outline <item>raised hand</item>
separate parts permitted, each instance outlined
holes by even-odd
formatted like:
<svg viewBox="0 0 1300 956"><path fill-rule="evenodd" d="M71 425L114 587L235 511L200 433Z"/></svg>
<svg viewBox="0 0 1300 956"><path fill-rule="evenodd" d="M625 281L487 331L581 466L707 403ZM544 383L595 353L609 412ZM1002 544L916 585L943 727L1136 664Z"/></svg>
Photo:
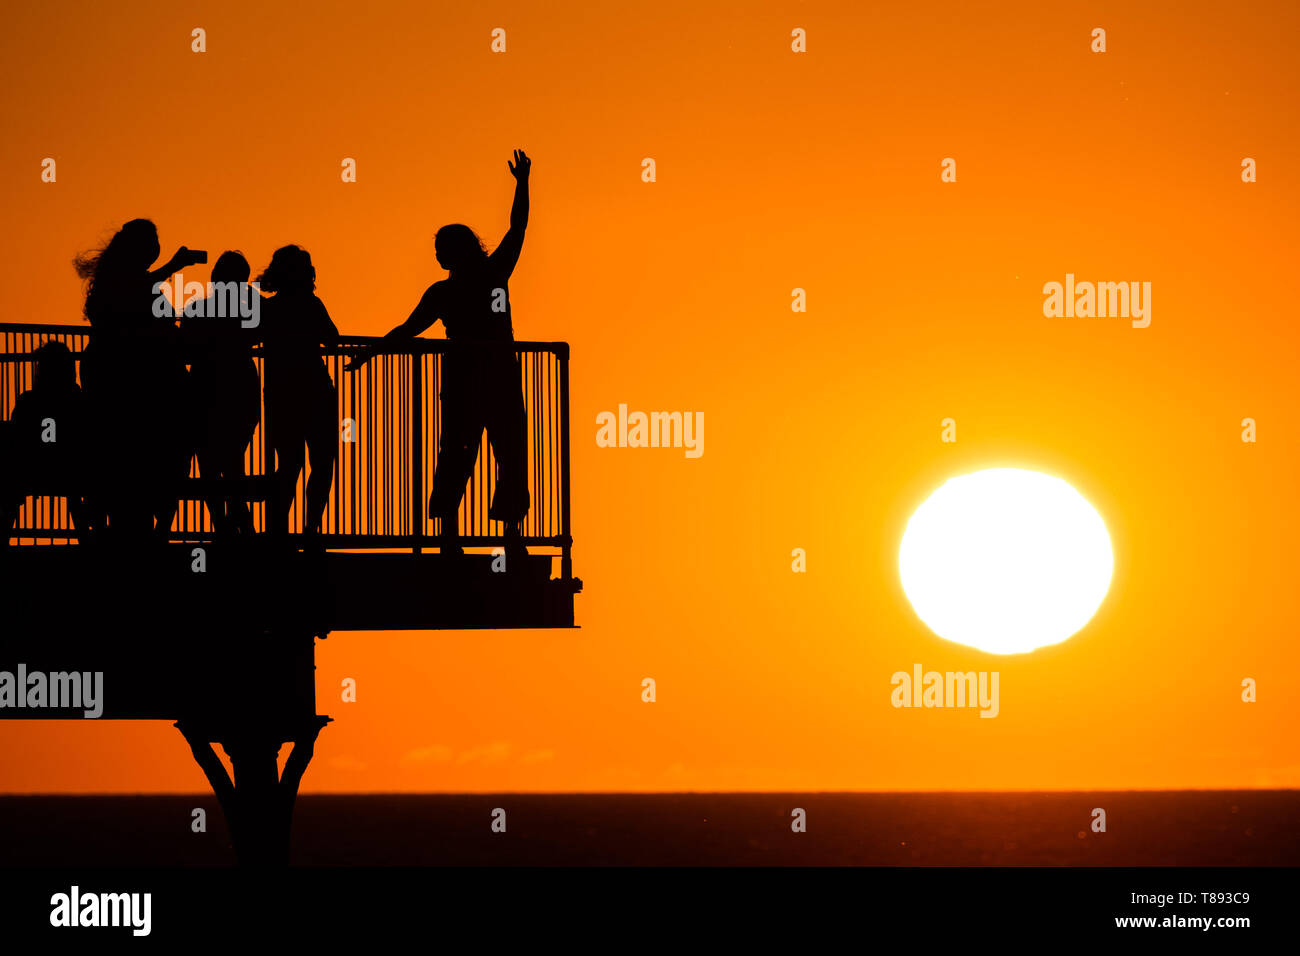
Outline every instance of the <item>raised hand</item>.
<svg viewBox="0 0 1300 956"><path fill-rule="evenodd" d="M531 160L522 149L516 149L513 153L514 158L513 162L508 161L508 166L512 175L518 180L526 180L529 176L531 168Z"/></svg>

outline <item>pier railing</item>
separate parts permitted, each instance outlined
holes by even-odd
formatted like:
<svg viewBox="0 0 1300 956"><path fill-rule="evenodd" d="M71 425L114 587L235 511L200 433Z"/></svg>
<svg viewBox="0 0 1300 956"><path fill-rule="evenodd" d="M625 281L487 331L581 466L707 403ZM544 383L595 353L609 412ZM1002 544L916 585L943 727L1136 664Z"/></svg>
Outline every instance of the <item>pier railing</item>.
<svg viewBox="0 0 1300 956"><path fill-rule="evenodd" d="M437 529L427 510L442 427L439 396L447 350L464 347L442 340L392 341L369 337L347 337L321 351L337 392L338 448L334 479L321 527L321 545L334 550L437 550ZM512 344L518 359L527 426L526 462L531 505L522 527L523 543L531 548L554 548L562 559L561 576L571 577L568 381L568 346L564 343L517 342ZM34 350L50 339L64 343L78 359L91 340L87 326L0 324L0 419L9 419L18 395L34 385ZM505 527L488 516L495 484L496 464L485 433L460 509L460 543L468 547L493 547L502 543ZM66 499L28 487L11 538L13 545L30 547L73 543L79 539ZM179 511L168 536L179 542L211 540L215 531L202 497L181 491ZM122 443L114 468L131 468L133 445L150 440L147 409L140 409L140 421L118 420ZM245 459L246 474L257 479L273 471L265 437L265 405ZM301 532L308 464L298 482L290 518L290 533ZM255 533L268 528L265 500L251 500ZM370 352L370 361L351 372L343 368L349 357ZM264 383L262 348L254 343L249 351ZM197 461L191 460L190 478L200 478Z"/></svg>

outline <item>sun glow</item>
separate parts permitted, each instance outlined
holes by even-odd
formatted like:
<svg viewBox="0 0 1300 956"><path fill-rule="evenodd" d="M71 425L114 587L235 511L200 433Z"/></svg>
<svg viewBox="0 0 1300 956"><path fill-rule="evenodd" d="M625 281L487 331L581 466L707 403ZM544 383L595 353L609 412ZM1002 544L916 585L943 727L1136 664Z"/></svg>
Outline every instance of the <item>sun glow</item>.
<svg viewBox="0 0 1300 956"><path fill-rule="evenodd" d="M1062 479L1026 470L999 467L949 479L920 506L909 521L900 547L899 566L903 589L919 617L940 637L996 654L1021 653L1063 641L1085 626L1105 597L1113 573L1113 556L1110 539L1101 515L1074 489Z"/></svg>

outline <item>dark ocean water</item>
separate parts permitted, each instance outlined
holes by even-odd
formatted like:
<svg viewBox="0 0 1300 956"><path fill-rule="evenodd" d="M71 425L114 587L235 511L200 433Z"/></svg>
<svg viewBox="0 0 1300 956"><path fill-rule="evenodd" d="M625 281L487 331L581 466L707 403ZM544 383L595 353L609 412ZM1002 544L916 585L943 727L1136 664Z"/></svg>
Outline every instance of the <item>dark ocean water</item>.
<svg viewBox="0 0 1300 956"><path fill-rule="evenodd" d="M648 794L306 795L299 798L294 819L293 862L302 865L576 865L699 866L894 865L1275 866L1300 864L1300 791L1182 791L1174 792L895 794ZM223 866L233 862L225 825L214 798L207 794L156 796L0 796L0 866ZM806 810L807 832L791 832L792 809ZM192 832L193 808L207 811L207 833ZM1106 810L1106 833L1091 832L1092 810ZM506 833L491 832L493 809L506 810Z"/></svg>

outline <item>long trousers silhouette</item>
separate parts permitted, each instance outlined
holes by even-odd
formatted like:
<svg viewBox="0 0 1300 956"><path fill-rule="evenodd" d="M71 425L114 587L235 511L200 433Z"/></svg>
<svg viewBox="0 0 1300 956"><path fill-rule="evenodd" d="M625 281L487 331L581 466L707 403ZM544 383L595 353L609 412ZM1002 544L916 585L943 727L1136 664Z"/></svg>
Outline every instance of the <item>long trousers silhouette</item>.
<svg viewBox="0 0 1300 956"><path fill-rule="evenodd" d="M457 534L457 513L479 452L480 443L485 431L498 469L497 482L488 517L511 525L523 519L530 506L526 467L526 416L521 389L519 364L511 358L508 362L451 361L450 356L444 366L444 382L440 394L442 426L429 506L430 515L440 518L442 536L453 537Z"/></svg>

